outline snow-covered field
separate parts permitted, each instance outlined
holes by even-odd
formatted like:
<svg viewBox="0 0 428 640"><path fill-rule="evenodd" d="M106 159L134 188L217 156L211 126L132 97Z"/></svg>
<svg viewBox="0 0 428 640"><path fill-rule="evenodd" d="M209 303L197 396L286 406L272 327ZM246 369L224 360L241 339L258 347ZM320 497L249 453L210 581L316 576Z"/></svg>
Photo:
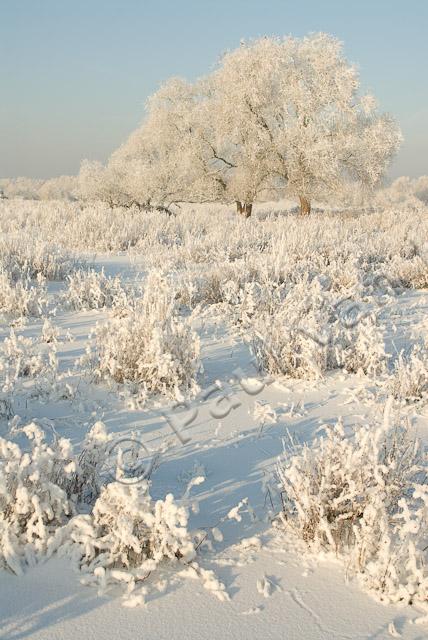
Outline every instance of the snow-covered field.
<svg viewBox="0 0 428 640"><path fill-rule="evenodd" d="M1 638L259 638L426 638L428 599L427 541L428 503L426 447L428 440L428 210L420 201L372 211L316 210L302 218L285 203L258 206L252 218L242 219L224 205L183 206L175 215L57 201L0 201L0 311L2 315L0 357L0 628Z"/></svg>

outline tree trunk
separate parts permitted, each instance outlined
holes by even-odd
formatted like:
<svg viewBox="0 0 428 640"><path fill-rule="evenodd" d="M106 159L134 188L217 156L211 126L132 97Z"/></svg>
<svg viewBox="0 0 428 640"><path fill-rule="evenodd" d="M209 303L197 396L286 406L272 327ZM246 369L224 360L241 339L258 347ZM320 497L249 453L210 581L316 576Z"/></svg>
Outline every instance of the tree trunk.
<svg viewBox="0 0 428 640"><path fill-rule="evenodd" d="M245 218L249 218L251 216L252 212L252 203L245 203L244 206L243 214Z"/></svg>
<svg viewBox="0 0 428 640"><path fill-rule="evenodd" d="M300 215L309 215L311 211L311 204L309 200L309 199L304 196L299 196L300 204Z"/></svg>
<svg viewBox="0 0 428 640"><path fill-rule="evenodd" d="M244 216L245 218L249 218L251 216L252 212L252 203L243 203L239 201L236 201L237 213Z"/></svg>

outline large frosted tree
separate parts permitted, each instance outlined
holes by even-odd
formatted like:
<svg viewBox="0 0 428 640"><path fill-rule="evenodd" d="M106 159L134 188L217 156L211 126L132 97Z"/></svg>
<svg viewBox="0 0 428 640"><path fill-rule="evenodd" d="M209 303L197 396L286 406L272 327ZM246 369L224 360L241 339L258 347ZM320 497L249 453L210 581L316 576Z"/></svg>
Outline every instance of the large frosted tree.
<svg viewBox="0 0 428 640"><path fill-rule="evenodd" d="M192 84L178 78L172 78L148 100L146 117L142 124L111 157L107 169L114 168L117 174L123 175L123 189L129 193L129 197L147 206L169 206L173 203L227 201L227 172L233 167L218 152L216 136L216 123L208 85L204 82Z"/></svg>
<svg viewBox="0 0 428 640"><path fill-rule="evenodd" d="M119 202L138 203L143 206L168 206L175 202L236 202L238 211L249 216L254 201L289 195L299 199L301 214L310 213L311 201L338 195L349 182L355 181L372 188L380 181L401 140L399 129L391 117L377 111L375 101L370 95L360 95L357 70L345 60L340 41L326 34L316 34L303 38L265 38L241 44L239 48L224 55L217 68L212 73L192 84L180 79L171 79L149 100L145 121L112 156L104 174L97 168L94 174L100 188L111 198L114 191ZM92 173L92 167L85 166L86 177Z"/></svg>
<svg viewBox="0 0 428 640"><path fill-rule="evenodd" d="M359 96L359 79L355 67L349 65L343 55L341 43L330 35L316 34L300 39L290 37L283 39L265 38L245 44L224 56L218 70L214 72L211 81L220 116L218 120L222 139L241 152L251 163L257 157L257 172L253 174L254 192L262 190L268 183L299 198L302 213L309 213L311 200L315 198L324 198L339 191L348 180L356 180L371 187L378 183L400 143L401 133L391 117L377 112L375 100L369 95Z"/></svg>

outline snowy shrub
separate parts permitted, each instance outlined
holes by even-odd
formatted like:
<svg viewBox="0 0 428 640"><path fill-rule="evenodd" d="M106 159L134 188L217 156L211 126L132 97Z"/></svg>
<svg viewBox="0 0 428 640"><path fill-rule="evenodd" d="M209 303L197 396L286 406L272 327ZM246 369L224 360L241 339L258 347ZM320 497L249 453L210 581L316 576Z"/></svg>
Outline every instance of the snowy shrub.
<svg viewBox="0 0 428 640"><path fill-rule="evenodd" d="M57 343L59 334L58 330L48 318L45 318L42 328L41 336L41 340L46 343Z"/></svg>
<svg viewBox="0 0 428 640"><path fill-rule="evenodd" d="M296 283L290 284L276 280L268 275L260 273L253 273L251 278L231 279L223 284L223 299L228 306L227 310L234 322L244 331L252 326L258 318L273 316L281 312L283 305L288 303L286 298ZM304 298L309 297L303 291L309 284L306 280L304 285L300 279L298 283L298 288ZM319 281L312 287L321 289ZM295 295L296 299L299 294L295 292L288 300Z"/></svg>
<svg viewBox="0 0 428 640"><path fill-rule="evenodd" d="M17 237L11 236L3 238L0 242L0 264L13 280L23 278L32 279L42 277L50 281L59 281L64 279L66 275L75 269L78 262L75 257L59 247L45 242L37 237L27 240Z"/></svg>
<svg viewBox="0 0 428 640"><path fill-rule="evenodd" d="M405 353L401 352L394 364L394 373L389 385L390 390L394 397L406 400L418 400L427 396L428 392L428 348L421 344L416 344L409 352Z"/></svg>
<svg viewBox="0 0 428 640"><path fill-rule="evenodd" d="M93 270L85 271L80 270L73 273L67 277L68 288L64 296L66 302L73 310L86 310L117 306L125 306L127 297L122 285L119 277L109 277L104 274L104 271L98 272Z"/></svg>
<svg viewBox="0 0 428 640"><path fill-rule="evenodd" d="M74 505L60 484L63 477L70 477L75 469L70 442L62 438L49 445L45 442L42 430L33 423L21 429L30 441L30 451L24 451L16 444L0 437L0 566L21 575L24 565L33 565L52 551L56 530L65 524L74 512Z"/></svg>
<svg viewBox="0 0 428 640"><path fill-rule="evenodd" d="M385 346L382 332L372 317L362 318L353 329L342 329L341 334L338 341L339 343L337 350L339 364L348 372L353 373L363 373L374 378L385 371L388 357L385 350Z"/></svg>
<svg viewBox="0 0 428 640"><path fill-rule="evenodd" d="M387 267L387 275L401 285L408 288L419 289L423 289L428 288L428 261L419 255L415 255L410 259L403 259L395 255Z"/></svg>
<svg viewBox="0 0 428 640"><path fill-rule="evenodd" d="M225 300L229 305L233 305L232 310L233 318L236 323L243 328L248 327L256 313L266 313L273 300L281 300L282 289L276 289L274 285L267 287L261 287L256 281L242 283L231 280L224 285L224 296Z"/></svg>
<svg viewBox="0 0 428 640"><path fill-rule="evenodd" d="M256 331L253 336L252 346L255 357L261 370L279 376L284 376L294 378L314 379L321 378L327 367L327 347L297 326L286 325L279 318L274 320L270 326L270 334L266 335L263 331ZM317 332L320 326L313 323L314 328Z"/></svg>
<svg viewBox="0 0 428 640"><path fill-rule="evenodd" d="M147 279L144 295L137 308L120 317L115 317L104 325L96 327L96 347L92 365L96 375L100 378L111 379L119 383L136 383L149 393L158 393L175 396L178 390L193 388L196 384L195 378L199 363L199 340L191 328L189 322L179 317L175 309L174 296L165 278L153 272Z"/></svg>
<svg viewBox="0 0 428 640"><path fill-rule="evenodd" d="M0 200L0 230L5 233L18 234L31 232L33 243L47 244L70 250L122 251L137 244L146 234L146 227L153 226L153 220L157 220L158 216L148 216L146 212L140 212L133 209L117 208L113 214L108 204L94 203L89 206L65 201L47 202ZM68 273L75 269L76 265L71 264Z"/></svg>
<svg viewBox="0 0 428 640"><path fill-rule="evenodd" d="M346 256L333 254L332 256L328 256L324 265L322 263L317 267L322 275L326 280L325 287L330 291L343 296L354 296L361 293L362 289L362 271L356 258Z"/></svg>
<svg viewBox="0 0 428 640"><path fill-rule="evenodd" d="M342 314L330 290L330 282L317 277L310 281L303 279L286 290L281 286L270 286L271 295L266 295L266 287L248 285L239 295L239 319L243 325L244 336L247 329L251 337L254 354L261 370L280 376L311 379L322 377L326 371L341 368L354 373L361 372L374 377L385 372L387 357L382 333L372 317L363 316L354 318L352 322ZM350 314L354 305L351 301L350 306Z"/></svg>
<svg viewBox="0 0 428 640"><path fill-rule="evenodd" d="M396 457L399 452L395 451L397 443L386 443L384 429L365 426L357 427L353 438L345 435L344 424L340 420L337 424L324 426L325 435L317 438L312 445L305 445L299 450L287 453L277 467L284 500L282 518L284 525L294 531L298 537L316 550L333 550L336 554L355 544L355 527L359 522L375 491L389 491L391 501L395 496L395 491L403 482L393 474L402 466L401 453L392 466L386 456L392 453ZM385 473L393 482L386 484ZM403 451L408 454L410 449L406 446ZM398 497L392 506L396 509ZM409 468L413 469L413 461Z"/></svg>
<svg viewBox="0 0 428 640"><path fill-rule="evenodd" d="M0 373L3 380L3 386L13 394L14 392L14 387L20 383L24 384L27 380L31 383L36 383L40 388L40 392L44 382L49 387L52 383L55 377L57 370L57 361L55 347L52 343L48 348L41 349L41 343L35 338L27 338L21 335L17 335L12 328L9 337L5 338L0 351Z"/></svg>
<svg viewBox="0 0 428 640"><path fill-rule="evenodd" d="M107 433L104 423L98 421L91 428L85 436L80 453L74 456L74 468L72 473L62 477L59 482L66 491L68 496L72 496L75 503L79 506L84 504L93 505L100 493L102 487L105 482L105 467L108 460L113 442L113 436Z"/></svg>
<svg viewBox="0 0 428 640"><path fill-rule="evenodd" d="M72 544L72 552L81 569L87 576L85 582L98 584L103 591L109 584L120 583L125 585L127 594L133 592L137 583L145 580L152 571L164 560L176 562L180 560L187 562L193 559L195 555L194 544L187 528L188 516L186 508L175 501L170 493L162 500L154 501L150 496L148 483L144 481L137 484L125 484L113 482L105 486L95 504L91 515L77 516L70 524L70 536Z"/></svg>
<svg viewBox="0 0 428 640"><path fill-rule="evenodd" d="M266 313L260 315L256 314L251 325L252 347L260 369L272 374L296 378L321 378L328 366L328 332L329 313L328 303L319 281L315 280L310 283L304 281L294 286L287 294L284 300Z"/></svg>
<svg viewBox="0 0 428 640"><path fill-rule="evenodd" d="M365 585L382 599L410 603L427 603L428 590L427 539L428 511L428 459L416 441L411 439L407 424L390 425L391 399L386 407L383 424L359 426L348 438L341 422L325 428L325 437L319 437L311 446L305 445L299 450L290 450L277 466L283 500L283 509L279 521L280 525L308 546L312 552L331 552L342 558L350 574L357 574Z"/></svg>
<svg viewBox="0 0 428 640"><path fill-rule="evenodd" d="M374 497L370 506L365 509L356 532L356 545L350 558L351 566L355 566L360 582L376 599L389 603L413 604L424 611L424 617L415 621L428 623L428 498L427 466L425 459L425 464L416 464L409 480L403 480L401 497L396 503L392 512L389 504L385 505L381 492Z"/></svg>
<svg viewBox="0 0 428 640"><path fill-rule="evenodd" d="M13 281L7 272L1 270L0 275L0 313L11 317L18 318L28 316L38 317L42 315L46 308L47 302L47 293L45 284L43 278L39 278L37 282L32 282L28 279L19 278Z"/></svg>
<svg viewBox="0 0 428 640"><path fill-rule="evenodd" d="M257 278L258 274L256 269L248 264L240 262L225 262L221 266L217 264L207 267L202 273L198 270L194 272L185 272L185 276L181 278L181 285L178 290L178 295L180 302L192 308L198 305L207 306L221 303L234 304L238 304L238 295L245 287L252 284Z"/></svg>
<svg viewBox="0 0 428 640"><path fill-rule="evenodd" d="M17 335L12 329L9 335L0 346L0 415L10 417L16 413L26 412L28 401L40 400L45 401L73 400L76 394L77 387L70 378L71 374L67 371L59 372L55 338L45 341L45 337L52 337L51 333L34 338Z"/></svg>
<svg viewBox="0 0 428 640"><path fill-rule="evenodd" d="M79 386L72 372L59 369L57 353L57 329L48 321L43 326L40 336L32 338L17 334L13 329L0 345L0 416L10 417L16 413L20 415L26 415L28 403L37 400L45 403L66 400L74 400L79 391Z"/></svg>
<svg viewBox="0 0 428 640"><path fill-rule="evenodd" d="M76 454L70 441L58 436L54 427L51 442L47 442L45 432L35 423L12 430L15 435L23 433L29 441L29 448L23 449L15 442L0 437L0 565L17 574L21 573L26 565L32 565L55 552L61 546L67 542L68 531L67 524L77 512L96 502L104 483L104 467L110 452L113 437L107 434L104 424L97 421L89 431L84 440L80 454Z"/></svg>

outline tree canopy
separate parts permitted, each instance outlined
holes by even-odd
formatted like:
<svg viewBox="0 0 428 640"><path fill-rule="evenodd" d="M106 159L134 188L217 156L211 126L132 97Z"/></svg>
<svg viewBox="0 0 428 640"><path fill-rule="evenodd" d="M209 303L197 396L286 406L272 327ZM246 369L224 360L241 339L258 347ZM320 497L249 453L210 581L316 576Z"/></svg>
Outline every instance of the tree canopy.
<svg viewBox="0 0 428 640"><path fill-rule="evenodd" d="M328 198L353 180L371 188L378 184L401 141L400 130L390 115L378 112L375 99L370 95L360 95L360 82L356 68L345 60L341 43L332 36L322 33L300 38L265 38L243 43L236 49L225 54L214 71L193 83L177 78L170 79L148 100L146 117L141 125L111 157L106 167L84 165L81 177L84 192L122 204L137 203L142 206L168 206L175 202L238 202L241 210L256 201L276 198L286 194L300 199L302 212L310 212L310 200Z"/></svg>

